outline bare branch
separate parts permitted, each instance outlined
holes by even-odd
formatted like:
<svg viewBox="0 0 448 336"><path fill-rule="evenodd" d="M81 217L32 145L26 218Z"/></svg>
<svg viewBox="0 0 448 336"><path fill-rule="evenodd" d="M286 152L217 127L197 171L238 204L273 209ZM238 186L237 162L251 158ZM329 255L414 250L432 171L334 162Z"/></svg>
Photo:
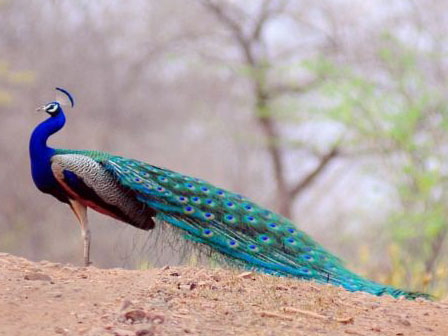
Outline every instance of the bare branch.
<svg viewBox="0 0 448 336"><path fill-rule="evenodd" d="M332 150L323 156L321 158L319 163L314 170L310 172L307 176L297 183L294 187L289 190L289 197L294 198L302 191L310 185L321 173L328 165L332 160L338 156L339 152L339 146L334 146Z"/></svg>
<svg viewBox="0 0 448 336"><path fill-rule="evenodd" d="M271 5L271 0L264 0L261 6L261 9L256 21L253 31L251 35L251 39L255 40L259 40L266 21L270 16L272 13L269 9L270 3Z"/></svg>
<svg viewBox="0 0 448 336"><path fill-rule="evenodd" d="M238 23L233 20L224 10L224 9L215 2L210 0L201 0L202 4L208 9L215 14L216 17L229 28L230 28L233 33L238 35L242 35L242 30Z"/></svg>
<svg viewBox="0 0 448 336"><path fill-rule="evenodd" d="M284 170L283 155L278 142L280 135L276 128L276 122L268 112L270 100L280 95L288 93L304 93L315 88L322 83L324 77L317 77L301 85L281 85L272 88L266 87L266 71L269 65L264 63L263 58L258 58L255 51L262 42L262 32L268 20L283 10L285 2L280 2L278 6L272 7L272 0L264 0L261 6L252 31L247 36L244 31L243 24L236 21L223 6L212 0L201 0L202 4L229 30L242 54L243 62L253 71L252 82L255 101L254 112L262 131L273 167L274 178L277 186L277 200L279 212L285 216L290 218L293 198L314 180L336 154L336 147L327 155L323 157L318 167L311 174L292 189L288 189Z"/></svg>
<svg viewBox="0 0 448 336"><path fill-rule="evenodd" d="M302 94L310 91L320 86L324 81L326 77L317 77L305 83L298 85L287 85L281 84L270 88L267 94L267 99L274 99L282 95L287 94Z"/></svg>
<svg viewBox="0 0 448 336"><path fill-rule="evenodd" d="M216 3L210 0L201 0L203 6L210 10L216 16L219 21L231 30L232 34L242 49L244 56L246 62L253 67L257 64L253 56L251 48L250 43L244 34L242 27L236 22L225 12L223 8Z"/></svg>
<svg viewBox="0 0 448 336"><path fill-rule="evenodd" d="M277 187L277 201L280 213L286 217L290 217L291 205L291 199L289 198L287 185L285 179L284 168L281 151L276 141L279 137L273 119L269 116L258 116L258 121L262 129L264 136L267 141L267 148L273 164L274 177ZM265 107L259 106L259 110Z"/></svg>
<svg viewBox="0 0 448 336"><path fill-rule="evenodd" d="M184 41L189 41L198 40L202 37L199 35L195 35L188 33L183 33L161 42L157 44L153 43L147 46L145 51L142 51L139 53L140 57L128 66L127 75L128 80L124 82L120 91L121 92L125 93L133 89L140 78L144 72L144 70L154 59L163 54L166 53Z"/></svg>
<svg viewBox="0 0 448 336"><path fill-rule="evenodd" d="M257 17L251 36L251 39L255 40L259 40L266 21L267 21L274 16L282 12L286 3L283 1L277 2L275 7L271 7L272 0L264 0L261 6L260 12Z"/></svg>

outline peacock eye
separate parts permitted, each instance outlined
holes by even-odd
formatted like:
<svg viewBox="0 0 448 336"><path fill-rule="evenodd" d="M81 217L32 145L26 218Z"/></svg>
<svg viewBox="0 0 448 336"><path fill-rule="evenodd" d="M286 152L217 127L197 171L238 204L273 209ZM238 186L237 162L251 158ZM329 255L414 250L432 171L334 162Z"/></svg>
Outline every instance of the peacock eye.
<svg viewBox="0 0 448 336"><path fill-rule="evenodd" d="M45 108L45 111L50 114L52 114L56 112L58 108L58 104L50 103L52 104L48 104Z"/></svg>

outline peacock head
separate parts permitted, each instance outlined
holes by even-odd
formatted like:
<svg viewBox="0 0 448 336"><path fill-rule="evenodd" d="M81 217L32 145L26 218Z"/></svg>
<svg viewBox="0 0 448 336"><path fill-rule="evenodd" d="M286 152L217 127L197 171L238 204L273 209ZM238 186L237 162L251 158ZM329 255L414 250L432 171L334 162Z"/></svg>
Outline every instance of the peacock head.
<svg viewBox="0 0 448 336"><path fill-rule="evenodd" d="M44 111L50 115L50 116L54 116L58 114L61 110L61 107L60 103L55 101L47 104L43 106L38 108L37 111Z"/></svg>
<svg viewBox="0 0 448 336"><path fill-rule="evenodd" d="M43 106L38 108L37 111L44 111L50 115L51 116L55 116L60 113L62 109L61 105L68 105L69 102L72 108L74 105L74 100L70 93L66 90L61 88L56 88L57 91L61 92L65 95L57 98L60 98L56 100Z"/></svg>

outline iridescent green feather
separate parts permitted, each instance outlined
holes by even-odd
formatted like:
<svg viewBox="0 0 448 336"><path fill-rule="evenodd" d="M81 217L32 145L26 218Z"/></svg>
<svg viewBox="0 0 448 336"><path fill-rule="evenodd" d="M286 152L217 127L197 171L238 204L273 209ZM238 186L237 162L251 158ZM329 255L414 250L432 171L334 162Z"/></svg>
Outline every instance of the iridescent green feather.
<svg viewBox="0 0 448 336"><path fill-rule="evenodd" d="M100 152L76 151L59 151L58 154L81 154L86 155L101 163L117 180L123 187L133 191L139 201L157 211L157 218L185 231L185 238L204 244L250 268L272 274L297 277L341 286L351 291L363 291L377 295L388 294L396 297L401 296L412 298L425 295L417 293L411 293L375 283L359 276L347 270L339 259L327 251L302 231L298 230L289 220L271 211L264 209L243 196L216 187L202 180L157 167L141 162Z"/></svg>

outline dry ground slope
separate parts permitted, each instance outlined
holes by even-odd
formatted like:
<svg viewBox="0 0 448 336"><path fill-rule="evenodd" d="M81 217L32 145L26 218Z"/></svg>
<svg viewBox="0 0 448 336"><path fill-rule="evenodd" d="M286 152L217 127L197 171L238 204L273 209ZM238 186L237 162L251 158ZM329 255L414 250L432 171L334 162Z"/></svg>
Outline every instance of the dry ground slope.
<svg viewBox="0 0 448 336"><path fill-rule="evenodd" d="M88 336L105 335L139 336L160 335L448 335L448 303L398 300L388 297L381 298L361 293L350 293L338 288L294 280L236 271L182 267L134 271L119 269L82 268L43 261L36 263L6 254L0 254L0 335L84 335Z"/></svg>

